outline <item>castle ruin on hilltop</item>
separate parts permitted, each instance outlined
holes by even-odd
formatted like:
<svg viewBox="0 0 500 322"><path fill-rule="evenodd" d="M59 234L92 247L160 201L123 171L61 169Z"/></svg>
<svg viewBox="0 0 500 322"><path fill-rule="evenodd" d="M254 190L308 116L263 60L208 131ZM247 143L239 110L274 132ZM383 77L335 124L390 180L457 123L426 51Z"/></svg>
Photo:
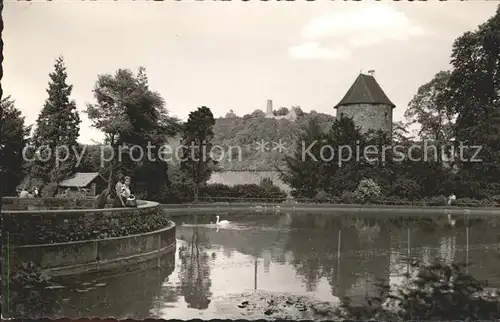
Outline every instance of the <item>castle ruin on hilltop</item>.
<svg viewBox="0 0 500 322"><path fill-rule="evenodd" d="M298 117L296 110L300 106L292 106L290 109L289 113L285 115L274 115L273 110L273 103L271 99L267 99L267 107L265 115L266 118L282 119L286 119L290 121L296 121Z"/></svg>

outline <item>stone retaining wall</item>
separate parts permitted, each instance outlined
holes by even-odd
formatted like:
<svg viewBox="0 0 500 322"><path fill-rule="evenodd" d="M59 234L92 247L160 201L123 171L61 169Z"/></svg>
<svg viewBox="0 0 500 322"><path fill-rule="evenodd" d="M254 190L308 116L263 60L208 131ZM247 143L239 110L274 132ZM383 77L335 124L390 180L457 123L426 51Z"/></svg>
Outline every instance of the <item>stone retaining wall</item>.
<svg viewBox="0 0 500 322"><path fill-rule="evenodd" d="M159 230L142 234L121 237L70 242L53 244L35 245L4 247L2 252L3 264L2 272L5 278L7 274L11 276L25 263L32 262L40 270L51 277L56 277L111 271L122 270L129 266L159 258L164 254L174 252L176 243L175 234L175 224L171 222L167 227Z"/></svg>
<svg viewBox="0 0 500 322"><path fill-rule="evenodd" d="M161 210L157 202L144 201L136 208L77 209L57 210L2 210L3 224L3 234L2 238L5 244L7 237L11 245L33 245L108 238L150 232L167 227L169 223L167 216Z"/></svg>
<svg viewBox="0 0 500 322"><path fill-rule="evenodd" d="M93 208L95 203L95 199L85 199L63 198L28 198L6 197L2 197L2 211L29 210L49 210L78 209Z"/></svg>
<svg viewBox="0 0 500 322"><path fill-rule="evenodd" d="M77 198L56 197L46 198L29 198L7 197L2 197L2 211L25 210L53 210L76 209L87 209L95 207L96 198L85 198L87 199ZM144 204L143 200L138 201L138 205ZM112 208L109 203L106 208Z"/></svg>

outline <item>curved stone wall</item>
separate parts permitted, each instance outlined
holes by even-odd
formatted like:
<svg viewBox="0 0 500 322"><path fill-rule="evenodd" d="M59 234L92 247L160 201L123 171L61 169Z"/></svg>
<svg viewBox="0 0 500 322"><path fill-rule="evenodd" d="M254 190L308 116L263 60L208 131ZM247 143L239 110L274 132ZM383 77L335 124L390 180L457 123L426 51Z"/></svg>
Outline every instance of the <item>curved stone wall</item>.
<svg viewBox="0 0 500 322"><path fill-rule="evenodd" d="M37 245L10 246L2 248L3 264L2 272L4 277L12 276L22 267L23 263L32 262L44 273L51 277L58 277L101 272L112 272L118 270L122 271L127 268L156 259L160 259L162 255L175 251L176 240L175 235L175 224L171 221L168 226L162 229L146 233L121 237Z"/></svg>
<svg viewBox="0 0 500 322"><path fill-rule="evenodd" d="M28 262L51 277L97 272L112 271L159 258L164 254L175 251L175 225L161 209L159 203L141 200L137 208L126 208L84 209L92 205L91 200L78 200L82 209L46 210L51 207L67 207L76 200L50 198L46 199L30 199L8 198L7 202L10 206L2 211L3 226L2 233L2 274L4 278L16 276ZM26 210L29 205L39 209Z"/></svg>
<svg viewBox="0 0 500 322"><path fill-rule="evenodd" d="M161 212L158 202L142 201L137 208L74 209L59 210L9 210L9 206L2 210L3 224L3 231L8 234L9 242L13 245L32 245L56 243L116 237L145 233L161 229L169 225L168 218ZM20 199L16 201L19 209L24 206L20 203L31 202L38 199ZM40 199L39 203L45 207L47 200ZM83 208L85 201L80 201ZM64 198L58 202L65 203Z"/></svg>

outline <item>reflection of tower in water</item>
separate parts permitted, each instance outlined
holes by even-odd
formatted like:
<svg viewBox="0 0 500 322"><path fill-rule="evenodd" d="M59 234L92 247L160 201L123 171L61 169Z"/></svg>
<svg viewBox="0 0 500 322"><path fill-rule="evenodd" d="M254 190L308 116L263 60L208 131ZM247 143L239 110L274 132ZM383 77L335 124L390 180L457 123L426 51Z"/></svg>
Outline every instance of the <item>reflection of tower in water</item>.
<svg viewBox="0 0 500 322"><path fill-rule="evenodd" d="M440 239L439 255L444 264L449 265L450 265L454 262L456 253L456 236L445 236Z"/></svg>
<svg viewBox="0 0 500 322"><path fill-rule="evenodd" d="M270 269L271 259L271 254L268 250L264 250L262 254L264 267L264 271L265 273L269 273Z"/></svg>
<svg viewBox="0 0 500 322"><path fill-rule="evenodd" d="M387 226L382 226L375 222L370 223L366 220L361 226L342 229L339 233L341 248L341 255L339 271L340 275L337 284L335 295L340 297L349 296L354 303L363 303L367 295L374 296L380 295L375 284L382 283L388 285L390 278L390 253L391 243L390 232ZM355 252L355 256L349 255Z"/></svg>

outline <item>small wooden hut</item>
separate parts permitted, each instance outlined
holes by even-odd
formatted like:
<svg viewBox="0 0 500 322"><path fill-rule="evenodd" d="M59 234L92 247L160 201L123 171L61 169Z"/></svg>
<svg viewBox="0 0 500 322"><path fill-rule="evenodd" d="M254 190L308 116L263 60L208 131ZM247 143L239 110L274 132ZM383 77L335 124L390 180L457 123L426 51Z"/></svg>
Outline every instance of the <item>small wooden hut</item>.
<svg viewBox="0 0 500 322"><path fill-rule="evenodd" d="M62 193L66 192L67 196L73 196L80 195L84 192L86 192L86 196L93 197L103 189L107 187L106 181L99 172L87 172L89 173L78 172L71 177L59 183L59 191Z"/></svg>

